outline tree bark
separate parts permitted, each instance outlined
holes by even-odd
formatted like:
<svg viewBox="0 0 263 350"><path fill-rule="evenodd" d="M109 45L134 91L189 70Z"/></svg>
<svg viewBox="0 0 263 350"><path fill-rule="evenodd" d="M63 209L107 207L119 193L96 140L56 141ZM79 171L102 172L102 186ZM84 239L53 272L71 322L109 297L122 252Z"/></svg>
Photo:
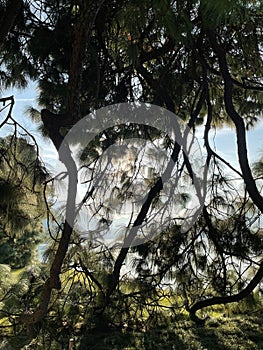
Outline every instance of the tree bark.
<svg viewBox="0 0 263 350"><path fill-rule="evenodd" d="M163 183L162 179L170 179L174 164L176 163L181 147L178 143L176 143L171 156L171 160L168 164L163 174L163 177L158 179L150 190L144 203L137 217L129 234L125 239L124 246L121 250L115 262L113 273L111 274L109 286L106 293L106 302L108 302L110 297L116 288L119 282L120 272L125 259L129 251L129 247L136 236L138 229L137 227L141 225L145 219L147 215L150 208L152 202L160 192L163 188ZM205 101L206 95L204 88L199 99L196 107L191 116L188 126L191 129L194 125L195 121L201 110Z"/></svg>
<svg viewBox="0 0 263 350"><path fill-rule="evenodd" d="M225 50L217 43L217 39L215 33L211 28L207 28L206 30L210 43L218 58L220 70L224 83L224 99L226 112L228 113L236 128L238 157L243 178L248 192L251 198L260 211L263 212L263 199L258 190L249 164L247 153L247 147L245 126L244 121L235 109L233 102L233 80L229 71L227 61ZM253 291L263 278L263 263L262 261L256 274L245 288L240 292L234 295L213 297L205 300L202 300L194 304L190 309L190 316L195 322L200 323L205 321L196 316L197 311L205 307L220 304L226 304L240 301L249 295Z"/></svg>
<svg viewBox="0 0 263 350"><path fill-rule="evenodd" d="M215 52L218 58L221 74L223 78L224 82L224 96L225 108L227 113L233 122L236 128L237 142L238 157L240 166L245 184L248 192L250 196L254 203L263 214L263 198L260 194L258 190L254 179L252 173L249 163L247 154L247 150L246 133L244 121L240 115L236 112L233 102L233 85L232 78L229 71L227 63L226 54L224 50L217 42L215 33L211 29L207 29L208 35L211 45Z"/></svg>
<svg viewBox="0 0 263 350"><path fill-rule="evenodd" d="M246 287L240 292L233 295L227 296L222 296L214 297L204 300L199 301L193 305L190 309L190 316L192 320L198 323L203 322L205 321L201 319L196 315L197 311L205 307L221 304L226 304L240 301L249 295L256 287L260 282L262 280L263 274L263 262L262 262L255 276L254 277Z"/></svg>
<svg viewBox="0 0 263 350"><path fill-rule="evenodd" d="M80 102L79 98L81 89L82 69L87 43L98 12L100 8L105 0L87 2L86 0L82 0L79 8L80 14L74 30L75 38L73 45L73 51L70 66L68 89L68 97L67 112L64 116L54 114L45 109L41 112L42 120L50 138L57 150L59 154L60 159L65 165L68 171L69 179L68 193L66 213L66 217L56 253L50 269L50 275L44 285L39 305L35 311L31 314L25 314L20 317L19 322L28 326L38 323L44 318L48 311L48 307L53 289L59 290L61 287L60 275L62 266L70 243L70 238L73 230L72 225L75 213L75 201L77 189L77 169L69 148L67 144L63 142L63 137L60 133L60 128L73 125L77 120ZM63 152L60 152L61 147L64 147Z"/></svg>

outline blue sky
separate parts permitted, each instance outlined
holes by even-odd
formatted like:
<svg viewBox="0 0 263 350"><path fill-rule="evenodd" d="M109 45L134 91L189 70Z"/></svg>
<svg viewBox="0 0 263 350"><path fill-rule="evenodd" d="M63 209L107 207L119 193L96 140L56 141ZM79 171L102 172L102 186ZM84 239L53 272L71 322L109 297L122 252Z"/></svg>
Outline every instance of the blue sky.
<svg viewBox="0 0 263 350"><path fill-rule="evenodd" d="M15 101L15 105L13 111L13 118L19 122L27 131L35 137L38 143L41 157L44 162L46 163L48 168L52 167L52 159L57 159L57 153L55 148L50 140L46 138L44 139L39 131L40 123L33 122L30 118L25 112L28 107L32 106L39 109L37 102L37 86L34 82L30 82L27 88L22 90L14 89L9 89L0 93L4 97L14 95ZM0 133L7 132L7 130L1 130Z"/></svg>
<svg viewBox="0 0 263 350"><path fill-rule="evenodd" d="M234 129L228 128L224 128L220 130L217 130L216 134L212 132L210 134L210 141L219 154L231 163L232 165L237 166L237 155L236 138ZM258 160L263 154L263 121L261 120L254 129L248 131L247 136L247 144L249 161L252 163Z"/></svg>

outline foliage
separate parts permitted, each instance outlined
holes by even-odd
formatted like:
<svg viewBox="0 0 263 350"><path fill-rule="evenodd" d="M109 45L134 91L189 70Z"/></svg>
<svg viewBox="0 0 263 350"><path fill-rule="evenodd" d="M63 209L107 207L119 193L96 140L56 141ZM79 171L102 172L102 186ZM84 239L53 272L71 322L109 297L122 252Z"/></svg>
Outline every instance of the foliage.
<svg viewBox="0 0 263 350"><path fill-rule="evenodd" d="M104 334L103 341L100 334L88 334L81 342L79 349L84 349L88 346L92 349L107 349L109 348L131 350L142 349L201 349L236 349L238 346L241 349L260 349L262 341L262 337L260 331L260 327L261 321L260 317L246 317L240 316L229 319L224 317L214 320L210 320L204 328L197 327L187 320L180 320L163 329L157 327L155 330L145 333L141 332L125 332L121 334L116 332Z"/></svg>
<svg viewBox="0 0 263 350"><path fill-rule="evenodd" d="M13 349L23 344L31 348L66 348L70 337L78 336L78 348L85 348L91 330L105 332L91 338L89 346L95 348L159 348L165 341L168 348L209 348L213 338L213 348L236 348L238 336L241 348L258 348L250 330L243 339L238 317L231 321L222 318L222 313L237 308L239 312L261 306L261 279L263 275L261 214L263 210L262 189L262 159L255 165L253 174L247 155L246 132L262 118L262 1L194 1L117 0L111 1L70 1L41 0L23 2L18 14L9 22L7 2L0 2L3 13L1 24L9 28L3 39L0 34L1 62L1 87L25 86L28 78L38 81L41 113L30 109L34 118L42 117L44 135L49 137L58 151L63 137L76 121L88 113L104 106L125 102L145 102L163 107L175 114L196 134L201 134L204 162L207 167L207 196L197 221L185 231L181 231L185 218L179 215L191 204L194 162L177 148L176 141L156 129L131 123L110 128L97 135L79 155L81 181L88 186L82 204L93 210L100 219L96 227L85 227L86 235L77 228L73 230L65 219L64 208L57 208L55 192L46 185L55 185L56 179L48 178L40 163L35 146L16 134L0 140L0 249L1 304L1 323ZM126 225L144 224L145 230L159 227L160 233L157 238L131 248L109 243L102 238L114 229L113 218L129 203L141 204L138 198L143 194L148 204L133 211ZM236 132L238 168L220 156L211 141L211 136L227 124ZM210 314L214 312L212 306L239 302L238 306L218 308L220 316L217 320L209 320L204 329L196 327L187 319L173 323L188 313L197 323L205 320L204 308ZM176 203L176 215L164 229L154 215L168 201ZM34 266L28 267L33 258L44 217L47 224L46 251ZM164 184L161 180L162 171L168 167L172 159L174 166L169 180L180 181L184 190L179 194L173 183ZM246 324L257 333L259 343L263 341L256 328L260 318L246 317ZM24 267L19 277L8 283L7 276ZM41 192L50 198L46 218ZM107 335L106 330L120 328L125 334ZM110 174L103 183L102 174ZM11 112L3 123L9 123ZM107 157L108 150L112 152L109 162ZM160 335L152 333L155 326ZM149 163L142 163L145 155ZM122 154L116 149L121 146Z"/></svg>
<svg viewBox="0 0 263 350"><path fill-rule="evenodd" d="M0 139L1 164L0 165L0 196L1 200L0 211L1 222L0 235L0 249L1 255L0 262L9 265L14 268L20 268L25 266L30 262L33 257L33 249L40 240L40 235L42 228L43 210L44 206L43 199L41 192L41 185L47 176L38 159L34 146L29 144L24 138L9 137Z"/></svg>
<svg viewBox="0 0 263 350"><path fill-rule="evenodd" d="M198 327L186 318L182 317L171 323L164 328L156 327L147 331L148 332L122 329L124 330L114 330L101 332L91 331L85 331L84 334L78 334L75 338L74 343L77 349L105 350L110 348L118 350L160 349L160 347L164 349L207 349L212 350L231 349L235 350L238 347L244 350L251 349L258 350L262 348L263 341L261 329L262 319L260 314L254 315L243 315L235 316L230 318L225 316L210 319L204 327ZM56 339L51 342L48 336L44 341L44 337L39 336L38 340L34 340L29 347L36 350L57 349L64 349L67 345L63 340ZM19 336L16 340L12 341L12 349L20 349L23 339ZM8 343L5 343L6 349L8 349ZM22 347L23 350L27 347Z"/></svg>

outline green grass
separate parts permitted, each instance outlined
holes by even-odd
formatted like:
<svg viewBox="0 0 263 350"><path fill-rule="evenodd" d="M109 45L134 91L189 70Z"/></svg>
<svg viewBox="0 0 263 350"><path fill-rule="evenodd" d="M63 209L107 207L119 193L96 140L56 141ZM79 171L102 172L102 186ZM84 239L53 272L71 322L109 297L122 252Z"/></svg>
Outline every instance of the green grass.
<svg viewBox="0 0 263 350"><path fill-rule="evenodd" d="M160 328L148 330L145 333L132 331L123 333L114 331L104 332L88 332L78 340L78 344L77 349L82 350L86 349L93 350L158 350L187 350L185 349L202 350L208 349L215 350L243 350L247 349L252 350L263 350L263 333L262 329L263 321L263 317L259 315L249 316L241 315L230 318L222 317L208 320L205 326L198 326L187 319L172 323L166 328Z"/></svg>
<svg viewBox="0 0 263 350"><path fill-rule="evenodd" d="M78 334L75 338L75 350L168 350L237 350L263 350L263 313L261 309L249 315L244 313L226 317L219 316L208 319L204 326L199 326L194 323L185 315L172 321L169 317L163 319L162 324L158 326L153 321L149 329L144 329L144 331L107 329L103 331L97 328L92 330L86 328L79 330ZM68 349L68 343L69 339L72 335L65 333L63 337L51 337L46 332L44 344L41 335L30 342L25 335L21 333L9 338L3 339L0 332L0 350L34 350L63 350Z"/></svg>

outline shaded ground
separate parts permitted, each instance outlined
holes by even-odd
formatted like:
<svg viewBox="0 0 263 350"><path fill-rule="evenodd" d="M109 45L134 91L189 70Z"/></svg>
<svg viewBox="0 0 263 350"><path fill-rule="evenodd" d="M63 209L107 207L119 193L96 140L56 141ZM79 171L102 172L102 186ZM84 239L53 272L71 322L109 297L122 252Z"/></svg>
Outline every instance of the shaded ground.
<svg viewBox="0 0 263 350"><path fill-rule="evenodd" d="M263 349L263 316L260 312L253 316L236 316L232 318L220 318L208 320L205 326L200 327L187 320L177 322L168 329L157 329L143 333L137 332L127 332L93 333L88 333L83 336L77 349L102 350L158 350L181 350L190 349L197 350L202 349L221 350L225 349L230 350Z"/></svg>
<svg viewBox="0 0 263 350"><path fill-rule="evenodd" d="M124 330L93 331L82 329L75 339L75 345L74 350L211 350L263 350L263 310L259 310L249 315L237 315L230 317L220 317L208 319L205 326L198 326L187 318L174 321L152 329L140 331ZM30 345L25 335L17 334L17 336L0 341L0 350L68 350L69 338L65 333L63 340L54 337L48 338L43 342L41 336L33 340Z"/></svg>

